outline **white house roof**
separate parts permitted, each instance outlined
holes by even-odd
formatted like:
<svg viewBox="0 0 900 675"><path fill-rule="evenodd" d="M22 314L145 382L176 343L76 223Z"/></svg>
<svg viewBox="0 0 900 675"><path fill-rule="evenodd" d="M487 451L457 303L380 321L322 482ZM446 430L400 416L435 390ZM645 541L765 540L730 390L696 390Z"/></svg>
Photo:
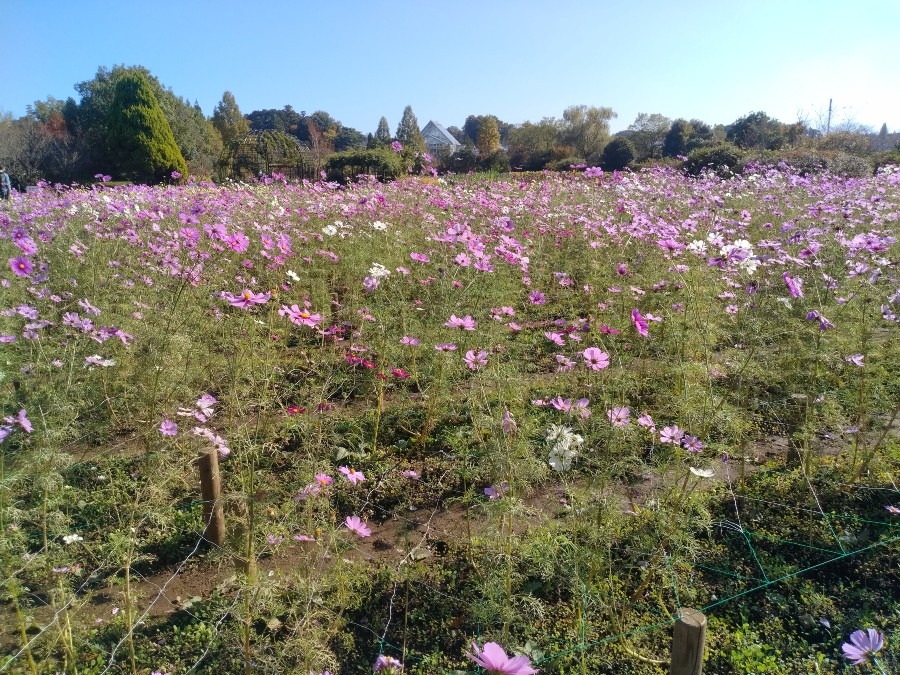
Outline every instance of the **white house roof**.
<svg viewBox="0 0 900 675"><path fill-rule="evenodd" d="M434 145L451 146L455 148L462 145L441 125L433 121L429 121L422 131L422 135L427 145Z"/></svg>

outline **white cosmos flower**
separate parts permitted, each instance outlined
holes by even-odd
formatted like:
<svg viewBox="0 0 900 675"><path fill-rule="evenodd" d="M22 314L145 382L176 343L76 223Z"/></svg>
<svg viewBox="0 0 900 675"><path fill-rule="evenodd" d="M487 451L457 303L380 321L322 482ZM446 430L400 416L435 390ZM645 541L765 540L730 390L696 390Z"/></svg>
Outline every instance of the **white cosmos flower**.
<svg viewBox="0 0 900 675"><path fill-rule="evenodd" d="M83 541L83 537L77 534L71 534L63 536L63 542L68 545L77 542Z"/></svg>
<svg viewBox="0 0 900 675"><path fill-rule="evenodd" d="M713 477L715 473L713 469L706 468L702 468L690 467L690 472L695 475L702 478L709 478Z"/></svg>

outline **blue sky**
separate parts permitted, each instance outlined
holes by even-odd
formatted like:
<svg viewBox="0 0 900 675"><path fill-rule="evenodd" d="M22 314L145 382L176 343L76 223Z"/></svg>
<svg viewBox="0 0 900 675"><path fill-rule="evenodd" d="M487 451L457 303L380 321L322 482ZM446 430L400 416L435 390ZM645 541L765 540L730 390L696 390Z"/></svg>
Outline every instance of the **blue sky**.
<svg viewBox="0 0 900 675"><path fill-rule="evenodd" d="M227 89L233 92L242 111L291 105L298 111L325 110L345 124L372 133L383 114L394 131L406 104L411 105L422 127L430 120L461 127L468 114L493 114L512 124L560 115L567 106L578 104L609 106L617 113L612 130L625 129L640 111L726 124L759 109L787 123L805 115L816 122L833 98L835 122L849 118L878 130L883 122L892 131L900 131L900 91L896 72L900 59L900 0L488 0L445 3L384 0L234 2L230 0L74 0L0 0L0 39L5 67L0 75L0 112L20 116L35 99L77 97L73 84L93 78L99 66L143 65L178 95L198 102L208 116Z"/></svg>

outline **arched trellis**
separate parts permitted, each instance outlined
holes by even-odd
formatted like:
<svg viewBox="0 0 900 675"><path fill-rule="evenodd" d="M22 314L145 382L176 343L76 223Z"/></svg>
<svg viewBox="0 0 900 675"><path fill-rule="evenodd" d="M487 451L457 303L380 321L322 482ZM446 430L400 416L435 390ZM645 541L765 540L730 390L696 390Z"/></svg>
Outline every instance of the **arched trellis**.
<svg viewBox="0 0 900 675"><path fill-rule="evenodd" d="M309 149L294 136L275 130L258 130L249 132L234 140L225 148L221 160L222 175L237 180L247 180L264 175L269 176L275 173L283 175L287 180L315 177L312 163L309 158Z"/></svg>

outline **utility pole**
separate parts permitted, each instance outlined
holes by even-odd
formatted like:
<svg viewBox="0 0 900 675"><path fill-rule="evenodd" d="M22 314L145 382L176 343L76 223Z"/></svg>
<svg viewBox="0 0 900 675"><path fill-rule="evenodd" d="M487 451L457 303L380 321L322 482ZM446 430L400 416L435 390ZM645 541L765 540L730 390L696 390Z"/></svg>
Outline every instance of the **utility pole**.
<svg viewBox="0 0 900 675"><path fill-rule="evenodd" d="M827 122L826 129L826 135L830 133L830 126L832 114L832 100L830 97L829 101L829 105Z"/></svg>

